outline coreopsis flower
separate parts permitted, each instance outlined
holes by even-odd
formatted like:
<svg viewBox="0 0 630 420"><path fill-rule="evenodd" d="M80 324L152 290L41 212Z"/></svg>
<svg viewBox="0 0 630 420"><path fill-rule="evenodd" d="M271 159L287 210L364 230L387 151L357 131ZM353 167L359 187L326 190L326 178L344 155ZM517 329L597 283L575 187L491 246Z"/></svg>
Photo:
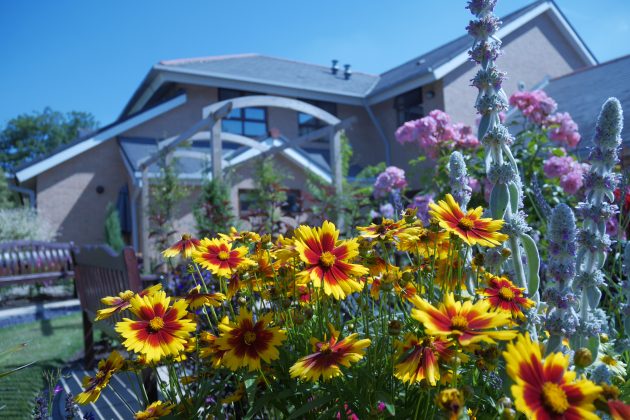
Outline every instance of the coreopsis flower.
<svg viewBox="0 0 630 420"><path fill-rule="evenodd" d="M272 315L266 314L254 322L252 314L246 308L242 308L235 322L230 322L226 316L218 326L222 334L214 341L219 350L225 351L222 358L222 363L234 372L241 367L248 367L249 371L261 369L261 359L267 363L279 358L278 348L286 338L286 332L278 327L269 327Z"/></svg>
<svg viewBox="0 0 630 420"><path fill-rule="evenodd" d="M261 241L261 237L258 233L250 231L243 231L239 232L235 227L231 227L229 234L225 234L221 233L218 234L220 238L224 239L229 242L238 241L257 243Z"/></svg>
<svg viewBox="0 0 630 420"><path fill-rule="evenodd" d="M451 194L446 194L445 201L441 200L436 204L430 204L431 209L430 213L432 217L436 219L441 227L461 238L466 244L471 245L479 244L480 246L493 247L500 244L509 238L507 235L498 232L504 224L503 220L494 220L490 218L482 218L483 208L479 207L473 210L468 210L465 214L461 209Z"/></svg>
<svg viewBox="0 0 630 420"><path fill-rule="evenodd" d="M187 318L186 304L185 300L177 300L170 306L170 299L162 290L151 295L143 296L134 296L131 300L130 311L138 318L134 320L127 318L116 324L116 330L126 340L122 343L127 349L144 355L147 362L159 361L164 356L176 356L183 351L188 340L189 333L196 329L196 324L191 320Z"/></svg>
<svg viewBox="0 0 630 420"><path fill-rule="evenodd" d="M193 253L193 261L218 276L227 277L240 268L254 264L252 260L246 257L248 251L247 247L243 246L232 249L232 244L224 239L212 239L204 238Z"/></svg>
<svg viewBox="0 0 630 420"><path fill-rule="evenodd" d="M101 392L107 385L113 374L122 368L124 361L123 357L116 351L113 351L106 360L99 361L97 371L94 377L85 376L82 382L84 389L84 391L78 394L75 399L76 403L83 405L97 401L100 396Z"/></svg>
<svg viewBox="0 0 630 420"><path fill-rule="evenodd" d="M430 337L418 338L414 333L408 333L405 337L403 342L397 342L396 361L394 376L402 381L410 384L426 380L430 385L435 386L440 377L439 362L439 358L447 362L455 352L448 347L453 343L447 341L441 337Z"/></svg>
<svg viewBox="0 0 630 420"><path fill-rule="evenodd" d="M448 259L450 248L450 243L448 239L448 233L443 231L437 232L424 228L420 228L415 231L402 233L397 237L396 247L399 251L406 252L417 253L425 258L434 257L441 259Z"/></svg>
<svg viewBox="0 0 630 420"><path fill-rule="evenodd" d="M344 299L348 294L361 291L364 284L352 278L367 274L369 270L361 265L349 263L352 259L358 255L358 243L356 239L342 241L338 240L339 232L331 222L325 221L321 228L311 228L307 226L301 226L297 229L300 233L295 242L296 249L298 250L300 259L307 264L306 269L298 274L299 280L304 283L311 280L316 288L322 287L326 295L331 295L336 299Z"/></svg>
<svg viewBox="0 0 630 420"><path fill-rule="evenodd" d="M339 333L330 327L331 333L330 339L319 340L315 338L311 338L311 342L313 353L298 360L290 369L291 377L298 377L304 380L316 382L321 376L325 381L341 375L341 371L340 366L349 367L352 363L356 363L363 358L366 349L372 342L368 339L363 339L357 340L358 334L354 333L339 341Z"/></svg>
<svg viewBox="0 0 630 420"><path fill-rule="evenodd" d="M101 302L111 307L99 310L98 311L95 320L98 321L108 318L119 312L126 310L131 306L130 301L135 295L134 291L126 290L125 292L120 292L118 296L108 296L101 299ZM149 295L161 290L162 284L156 284L145 289L137 295L142 296Z"/></svg>
<svg viewBox="0 0 630 420"><path fill-rule="evenodd" d="M416 296L410 300L416 306L411 312L411 316L423 324L428 335L447 337L452 337L464 346L480 342L495 343L495 340L510 340L516 336L517 331L511 330L497 330L493 329L509 325L512 316L508 313L496 312L491 312L490 303L486 300L480 300L474 304L470 301L463 302L455 301L453 293L446 293L443 301L437 308L421 298Z"/></svg>
<svg viewBox="0 0 630 420"><path fill-rule="evenodd" d="M400 233L410 228L406 223L404 219L397 221L383 217L380 224L376 224L372 223L368 226L362 227L357 227L361 236L368 238L380 239L381 240L390 239Z"/></svg>
<svg viewBox="0 0 630 420"><path fill-rule="evenodd" d="M135 413L134 418L136 420L152 420L169 415L173 409L174 405L162 402L163 401L156 401L151 404L144 410Z"/></svg>
<svg viewBox="0 0 630 420"><path fill-rule="evenodd" d="M480 294L486 296L492 307L501 311L507 311L511 313L513 318L524 319L524 315L523 310L533 307L535 303L524 296L525 289L516 287L510 280L504 277L493 276L489 276L488 285Z"/></svg>
<svg viewBox="0 0 630 420"><path fill-rule="evenodd" d="M226 298L225 294L219 293L201 293L201 285L197 285L188 291L187 295L184 299L191 310L195 310L203 306L208 306L219 307Z"/></svg>
<svg viewBox="0 0 630 420"><path fill-rule="evenodd" d="M443 258L438 260L436 266L436 282L440 287L442 289L448 291L455 291L459 284L460 288L464 283L466 272L465 261L457 254L449 258Z"/></svg>
<svg viewBox="0 0 630 420"><path fill-rule="evenodd" d="M464 407L464 401L463 392L461 392L455 388L450 388L442 390L436 397L437 406L448 415L449 420L455 420L459 418L460 414Z"/></svg>
<svg viewBox="0 0 630 420"><path fill-rule="evenodd" d="M206 331L201 331L199 338L199 354L201 358L210 358L212 361L213 367L218 368L221 364L222 358L226 351L219 348L216 342L218 337Z"/></svg>
<svg viewBox="0 0 630 420"><path fill-rule="evenodd" d="M610 415L613 420L626 420L630 418L630 405L626 404L619 400L612 400L608 401L607 405L610 412Z"/></svg>
<svg viewBox="0 0 630 420"><path fill-rule="evenodd" d="M180 255L186 259L190 259L195 248L200 245L200 241L194 238L189 234L183 234L180 240L162 252L162 255L166 258L171 258Z"/></svg>
<svg viewBox="0 0 630 420"><path fill-rule="evenodd" d="M279 235L276 241L275 246L273 253L274 257L280 262L285 263L290 260L294 258L298 258L299 254L295 246L295 238L299 233L297 228L294 233L295 237L293 238L286 238L282 235Z"/></svg>
<svg viewBox="0 0 630 420"><path fill-rule="evenodd" d="M602 391L601 387L586 379L580 379L576 381L576 372L568 370L569 364L569 355L565 355L559 352L550 354L543 361L539 344L532 341L528 333L524 336L520 334L515 343L510 343L503 354L506 361L506 371L514 383L511 387L516 409L532 419L598 419L593 402Z"/></svg>

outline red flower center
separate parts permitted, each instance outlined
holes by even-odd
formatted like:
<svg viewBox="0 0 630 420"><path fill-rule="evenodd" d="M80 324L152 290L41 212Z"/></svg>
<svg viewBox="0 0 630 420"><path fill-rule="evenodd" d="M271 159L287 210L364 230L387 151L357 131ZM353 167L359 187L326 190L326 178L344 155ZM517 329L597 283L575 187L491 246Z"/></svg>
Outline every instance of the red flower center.
<svg viewBox="0 0 630 420"><path fill-rule="evenodd" d="M328 354L332 353L332 351L330 347L330 343L326 342L327 343L322 343L320 349L319 347L319 352L324 354Z"/></svg>
<svg viewBox="0 0 630 420"><path fill-rule="evenodd" d="M248 331L244 333L243 339L246 345L251 345L255 342L257 337L255 332L249 331Z"/></svg>
<svg viewBox="0 0 630 420"><path fill-rule="evenodd" d="M464 317L460 315L455 315L451 320L451 329L455 330L462 331L466 330L468 327L468 320Z"/></svg>
<svg viewBox="0 0 630 420"><path fill-rule="evenodd" d="M555 414L560 415L564 413L569 407L569 403L565 392L558 384L551 382L545 382L542 387L541 397L544 407Z"/></svg>
<svg viewBox="0 0 630 420"><path fill-rule="evenodd" d="M225 251L220 251L218 254L218 259L222 261L225 261L229 259L229 252Z"/></svg>
<svg viewBox="0 0 630 420"><path fill-rule="evenodd" d="M160 317L155 317L149 321L149 329L153 332L157 332L163 328L165 324L164 323L163 319Z"/></svg>
<svg viewBox="0 0 630 420"><path fill-rule="evenodd" d="M511 288L507 287L501 287L498 294L504 300L510 301L514 299L515 298L515 294L513 290Z"/></svg>
<svg viewBox="0 0 630 420"><path fill-rule="evenodd" d="M470 217L464 216L459 220L458 225L461 229L466 230L471 230L474 226L474 221L469 218Z"/></svg>
<svg viewBox="0 0 630 420"><path fill-rule="evenodd" d="M328 251L324 251L320 257L320 262L323 266L328 267L330 267L335 264L336 258L333 254Z"/></svg>

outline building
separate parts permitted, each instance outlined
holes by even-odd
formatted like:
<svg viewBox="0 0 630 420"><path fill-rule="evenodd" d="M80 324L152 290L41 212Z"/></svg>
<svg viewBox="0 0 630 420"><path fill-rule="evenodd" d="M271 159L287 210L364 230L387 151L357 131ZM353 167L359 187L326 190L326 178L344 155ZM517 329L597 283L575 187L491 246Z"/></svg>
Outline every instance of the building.
<svg viewBox="0 0 630 420"><path fill-rule="evenodd" d="M255 54L247 54L162 61L152 67L115 122L69 144L51 154L17 169L15 175L19 187L34 191L38 208L59 230L61 240L72 240L79 244L103 242L104 207L126 193L130 216L131 242L138 247L143 237L141 203L144 165L158 150L177 140L207 117L213 104L261 95L293 101L291 107L257 106L235 109L222 117L219 137L224 140L230 137L238 143L220 149L220 155L212 155L212 131L198 132L187 139L189 147L178 151L183 180L194 187L205 177L204 167L239 166L231 182L233 207L242 208L242 199L253 186L251 158L268 148L305 138L308 134L339 122L354 122L346 131L354 152L353 169L382 161L402 167L419 152L411 146L401 146L394 141L394 132L399 125L437 108L445 110L457 121L472 124L475 119L473 105L476 92L469 84L475 70L467 55L473 39L465 35L379 75L362 73L347 67L315 65ZM505 87L509 95L521 82L530 87L541 86L545 81L598 64L596 59L552 0L540 0L505 17L497 36L502 39L504 53L498 65L510 75ZM278 153L277 164L292 177L288 187L299 192L309 171L333 183L335 176L334 153L330 149L334 135L328 137L285 149ZM183 230L192 230L191 208L195 199L193 194L181 207L177 227ZM148 165L146 181L155 175L155 165ZM264 147L253 153L251 138Z"/></svg>

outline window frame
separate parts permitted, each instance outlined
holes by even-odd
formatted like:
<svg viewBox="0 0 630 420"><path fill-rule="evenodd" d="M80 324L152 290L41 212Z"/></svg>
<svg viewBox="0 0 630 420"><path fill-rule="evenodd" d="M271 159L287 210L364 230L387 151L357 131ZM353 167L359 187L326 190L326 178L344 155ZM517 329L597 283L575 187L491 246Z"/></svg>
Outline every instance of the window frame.
<svg viewBox="0 0 630 420"><path fill-rule="evenodd" d="M266 107L250 107L248 108L241 108L233 110L228 115L223 118L222 125L222 130L228 132L253 138L268 137L269 129L269 125L268 120L269 116ZM224 88L218 88L218 98L219 102L225 100L232 99L245 96L256 95L256 93L234 89ZM264 124L264 134L248 134L247 127L247 123ZM233 130L228 130L224 123L227 121L240 123L240 132L236 132ZM247 115L247 110L251 110L250 109L262 111L264 115L262 119L253 118ZM233 112L238 112L238 116L233 116Z"/></svg>
<svg viewBox="0 0 630 420"><path fill-rule="evenodd" d="M423 103L423 90L421 86L394 97L394 109L396 109L398 126L402 126L405 122L425 117Z"/></svg>

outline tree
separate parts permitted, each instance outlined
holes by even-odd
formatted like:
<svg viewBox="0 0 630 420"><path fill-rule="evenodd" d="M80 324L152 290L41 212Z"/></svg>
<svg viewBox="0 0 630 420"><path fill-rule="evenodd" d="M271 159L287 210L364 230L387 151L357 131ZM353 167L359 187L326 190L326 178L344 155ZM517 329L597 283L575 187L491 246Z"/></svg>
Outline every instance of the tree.
<svg viewBox="0 0 630 420"><path fill-rule="evenodd" d="M41 112L34 112L30 114L22 114L10 120L0 132L0 165L6 170L11 171L20 165L34 160L49 153L56 148L72 141L79 137L83 132L95 130L98 126L94 116L87 112L70 111L65 114L47 107Z"/></svg>
<svg viewBox="0 0 630 420"><path fill-rule="evenodd" d="M0 166L0 209L10 208L14 207L14 202L13 197L14 195L9 188L7 181L5 177L5 173Z"/></svg>
<svg viewBox="0 0 630 420"><path fill-rule="evenodd" d="M227 232L231 225L233 220L233 210L230 203L229 192L226 184L220 180L212 179L203 183L201 189L201 193L196 205L193 210L196 223L196 228L200 237L211 237L215 236L220 232Z"/></svg>
<svg viewBox="0 0 630 420"><path fill-rule="evenodd" d="M122 236L120 223L119 214L115 206L111 203L109 203L106 210L105 231L105 241L111 248L117 252L119 252L123 249L125 245L124 240Z"/></svg>

